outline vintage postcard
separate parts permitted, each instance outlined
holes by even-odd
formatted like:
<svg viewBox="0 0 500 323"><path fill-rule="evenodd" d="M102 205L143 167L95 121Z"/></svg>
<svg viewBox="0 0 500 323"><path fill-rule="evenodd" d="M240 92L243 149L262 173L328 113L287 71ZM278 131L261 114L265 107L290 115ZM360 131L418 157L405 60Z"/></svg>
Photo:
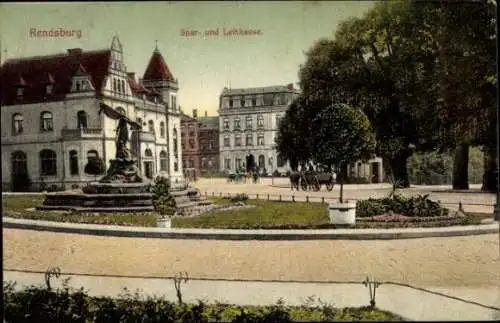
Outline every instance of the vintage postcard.
<svg viewBox="0 0 500 323"><path fill-rule="evenodd" d="M0 67L4 322L270 322L364 320L492 320L500 318L499 232L497 2L483 1L224 1L12 2L0 4Z"/></svg>

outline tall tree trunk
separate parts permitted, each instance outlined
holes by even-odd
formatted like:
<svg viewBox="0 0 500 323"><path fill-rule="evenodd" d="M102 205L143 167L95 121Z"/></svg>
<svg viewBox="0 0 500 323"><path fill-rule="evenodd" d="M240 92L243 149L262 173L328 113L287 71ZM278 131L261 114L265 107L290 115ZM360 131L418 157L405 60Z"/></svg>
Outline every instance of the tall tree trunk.
<svg viewBox="0 0 500 323"><path fill-rule="evenodd" d="M497 188L497 172L496 151L493 149L486 149L484 153L484 168L482 191L496 192Z"/></svg>
<svg viewBox="0 0 500 323"><path fill-rule="evenodd" d="M406 188L410 187L408 172L407 164L408 154L402 153L389 160L389 164L391 171L392 176L394 181L398 182L398 188Z"/></svg>
<svg viewBox="0 0 500 323"><path fill-rule="evenodd" d="M453 178L452 183L453 189L467 190L469 189L468 174L469 152L469 145L464 143L457 145L455 150L455 154L453 164Z"/></svg>

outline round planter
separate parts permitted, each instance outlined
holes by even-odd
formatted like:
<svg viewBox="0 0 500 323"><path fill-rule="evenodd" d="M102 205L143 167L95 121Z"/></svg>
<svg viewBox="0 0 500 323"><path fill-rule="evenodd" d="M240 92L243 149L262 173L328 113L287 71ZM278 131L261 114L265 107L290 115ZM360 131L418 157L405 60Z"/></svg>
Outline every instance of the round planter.
<svg viewBox="0 0 500 323"><path fill-rule="evenodd" d="M171 218L169 217L162 217L157 220L157 227L170 229L171 227Z"/></svg>
<svg viewBox="0 0 500 323"><path fill-rule="evenodd" d="M330 223L335 224L346 225L350 225L355 224L356 206L356 202L346 202L344 203L333 203L329 204L329 211Z"/></svg>

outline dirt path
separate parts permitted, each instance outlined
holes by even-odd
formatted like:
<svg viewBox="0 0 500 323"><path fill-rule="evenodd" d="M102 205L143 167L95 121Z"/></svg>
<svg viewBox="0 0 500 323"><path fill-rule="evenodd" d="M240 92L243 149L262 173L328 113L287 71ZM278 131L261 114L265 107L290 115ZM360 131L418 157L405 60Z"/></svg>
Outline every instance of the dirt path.
<svg viewBox="0 0 500 323"><path fill-rule="evenodd" d="M103 237L9 229L4 229L4 269L14 269L45 270L50 267L59 267L65 272L103 274L171 276L180 271L187 271L191 277L299 280L362 280L368 275L380 280L388 280L424 286L500 286L500 266L497 234L464 237L379 241L251 241L237 242L231 241L179 240Z"/></svg>

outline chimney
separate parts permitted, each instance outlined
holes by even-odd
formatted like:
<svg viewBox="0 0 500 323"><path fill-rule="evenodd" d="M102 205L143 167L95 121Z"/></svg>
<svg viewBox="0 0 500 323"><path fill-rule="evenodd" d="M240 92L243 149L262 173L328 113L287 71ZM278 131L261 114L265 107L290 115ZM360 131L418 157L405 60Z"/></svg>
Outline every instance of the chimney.
<svg viewBox="0 0 500 323"><path fill-rule="evenodd" d="M207 112L205 109L204 116L207 117L207 115L208 117Z"/></svg>
<svg viewBox="0 0 500 323"><path fill-rule="evenodd" d="M81 55L82 53L82 49L80 48L73 48L71 49L67 49L68 55Z"/></svg>
<svg viewBox="0 0 500 323"><path fill-rule="evenodd" d="M294 86L293 83L291 83L287 85L288 90L292 90L293 91L294 90Z"/></svg>
<svg viewBox="0 0 500 323"><path fill-rule="evenodd" d="M135 72L128 72L127 75L128 77L134 80L135 80Z"/></svg>
<svg viewBox="0 0 500 323"><path fill-rule="evenodd" d="M197 118L197 111L198 113L197 109L193 109L192 114L193 118Z"/></svg>

